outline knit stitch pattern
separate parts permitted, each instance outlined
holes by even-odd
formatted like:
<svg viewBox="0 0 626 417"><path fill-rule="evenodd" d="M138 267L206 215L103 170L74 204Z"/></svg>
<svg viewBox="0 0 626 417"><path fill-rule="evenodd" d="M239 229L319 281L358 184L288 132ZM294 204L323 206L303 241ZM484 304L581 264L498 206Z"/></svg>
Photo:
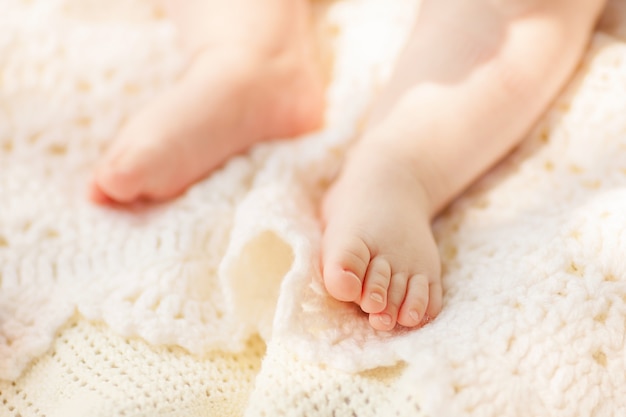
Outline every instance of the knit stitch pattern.
<svg viewBox="0 0 626 417"><path fill-rule="evenodd" d="M323 289L319 267L320 226L317 211L319 200L340 165L345 150L356 137L373 97L387 78L419 5L414 1L352 0L316 3L319 29L334 51L333 81L328 90L327 124L323 130L292 140L262 144L239 156L173 202L120 209L96 207L85 198L91 168L125 119L175 80L184 65L174 29L158 5L146 0L0 0L0 216L0 416L35 416L394 416L613 416L626 414L624 347L626 309L625 216L626 202L626 49L624 16L610 16L610 33L597 32L574 78L520 147L452 205L434 224L444 266L444 310L437 319L418 331L374 332L356 306L332 300Z"/></svg>

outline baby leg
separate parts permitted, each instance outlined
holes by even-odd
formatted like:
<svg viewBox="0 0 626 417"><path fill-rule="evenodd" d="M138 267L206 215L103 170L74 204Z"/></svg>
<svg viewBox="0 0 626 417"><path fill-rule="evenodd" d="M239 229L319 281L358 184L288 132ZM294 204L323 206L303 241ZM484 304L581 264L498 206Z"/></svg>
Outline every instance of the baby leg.
<svg viewBox="0 0 626 417"><path fill-rule="evenodd" d="M442 304L442 292L439 256L430 228L433 216L517 143L540 115L573 71L583 51L602 5L601 0L475 0L467 2L452 0L424 0L416 26L387 89L373 113L372 120L359 142L349 155L342 172L328 194L323 209L325 224L322 262L325 285L331 295L339 300L355 302L368 314L371 325L378 330L391 330L397 324L410 327L417 326L439 314Z"/></svg>
<svg viewBox="0 0 626 417"><path fill-rule="evenodd" d="M192 58L188 69L176 84L136 114L123 128L96 168L91 193L94 201L128 203L140 199L159 200L173 197L220 165L230 156L243 151L258 141L294 136L320 126L323 112L323 85L315 65L310 36L308 0L187 0L183 2L171 1L169 9L181 35L181 40Z"/></svg>

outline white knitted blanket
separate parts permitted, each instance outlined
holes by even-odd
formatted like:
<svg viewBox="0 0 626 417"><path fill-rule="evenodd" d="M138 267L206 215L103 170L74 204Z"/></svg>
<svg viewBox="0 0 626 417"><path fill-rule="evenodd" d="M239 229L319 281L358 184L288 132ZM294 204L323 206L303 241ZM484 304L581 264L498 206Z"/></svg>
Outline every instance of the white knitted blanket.
<svg viewBox="0 0 626 417"><path fill-rule="evenodd" d="M92 165L126 117L174 80L183 65L174 29L157 6L148 0L0 0L0 355L0 416L158 416L615 416L626 415L626 187L626 41L623 0L608 12L607 33L597 33L578 73L522 146L442 215L435 226L444 264L444 310L436 320L419 331L374 332L356 307L334 301L324 292L318 263L320 234L316 205L337 169L346 146L355 138L369 103L389 72L418 6L414 0L345 0L316 4L319 29L336 54L325 129L305 137L261 145L239 157L171 203L120 210L97 207L87 201L85 191Z"/></svg>

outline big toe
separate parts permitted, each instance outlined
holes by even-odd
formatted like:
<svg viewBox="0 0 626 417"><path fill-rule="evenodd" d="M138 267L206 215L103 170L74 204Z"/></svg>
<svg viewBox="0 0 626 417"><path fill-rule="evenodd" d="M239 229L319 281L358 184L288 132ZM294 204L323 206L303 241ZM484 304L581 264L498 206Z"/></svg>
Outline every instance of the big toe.
<svg viewBox="0 0 626 417"><path fill-rule="evenodd" d="M332 227L327 229L324 236L323 257L323 274L325 286L330 295L340 301L359 302L361 297L364 279L370 259L370 252L366 244L360 239L348 234L336 233Z"/></svg>
<svg viewBox="0 0 626 417"><path fill-rule="evenodd" d="M94 201L98 203L105 203L111 200L118 203L130 203L135 201L140 198L141 191L144 184L147 173L141 161L131 155L121 154L122 155L105 157L95 172L94 179L91 188L91 196Z"/></svg>

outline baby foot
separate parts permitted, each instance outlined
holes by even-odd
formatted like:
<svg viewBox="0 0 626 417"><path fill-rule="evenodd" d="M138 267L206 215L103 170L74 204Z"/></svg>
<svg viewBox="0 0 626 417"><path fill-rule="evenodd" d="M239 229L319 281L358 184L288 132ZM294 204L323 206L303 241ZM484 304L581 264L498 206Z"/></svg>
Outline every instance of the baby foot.
<svg viewBox="0 0 626 417"><path fill-rule="evenodd" d="M198 54L181 80L135 116L123 129L97 167L91 189L92 200L102 203L111 202L130 203L140 199L159 200L172 198L219 166L232 155L245 151L256 142L273 139L293 137L321 125L323 106L323 86L311 56L294 46L274 50L270 53L264 53L248 48L227 45L228 49L221 47L207 47Z"/></svg>
<svg viewBox="0 0 626 417"><path fill-rule="evenodd" d="M325 226L323 244L323 275L326 288L333 298L356 303L368 314L371 326L378 330L392 330L397 323L407 327L415 327L438 315L442 304L442 289L440 281L440 263L439 254L430 228L430 210L428 198L420 181L414 173L409 161L391 153L363 144L349 158L340 177L330 190L323 207Z"/></svg>

